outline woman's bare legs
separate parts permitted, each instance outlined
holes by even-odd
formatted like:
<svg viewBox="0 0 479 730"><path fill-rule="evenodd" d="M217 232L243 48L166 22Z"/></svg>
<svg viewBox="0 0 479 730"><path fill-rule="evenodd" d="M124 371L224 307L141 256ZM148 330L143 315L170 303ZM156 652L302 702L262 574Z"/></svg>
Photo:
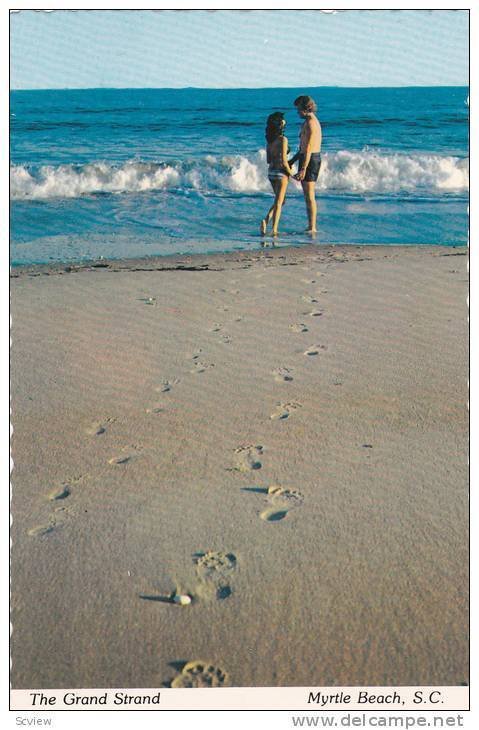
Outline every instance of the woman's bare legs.
<svg viewBox="0 0 479 730"><path fill-rule="evenodd" d="M281 196L281 204L279 210L279 214L277 218L276 226L273 220L273 235L277 235L277 227L281 213L282 206L284 205L287 186L288 182L288 177L284 178L270 181L275 195L275 200L264 219L261 222L260 227L262 235L266 234L267 227L274 215L276 209L278 204L279 196ZM283 192L280 191L284 188Z"/></svg>
<svg viewBox="0 0 479 730"><path fill-rule="evenodd" d="M275 193L276 195L275 199L275 203L273 207L273 218L272 231L273 235L277 235L279 222L289 180L288 176L284 176L284 177L275 181Z"/></svg>
<svg viewBox="0 0 479 730"><path fill-rule="evenodd" d="M264 219L261 220L260 228L262 236L266 234L267 227L272 217L274 209L275 203L273 203ZM273 188L274 190L274 186L272 182Z"/></svg>
<svg viewBox="0 0 479 730"><path fill-rule="evenodd" d="M317 209L315 195L315 182L310 182L302 181L302 185L308 217L308 233L316 233L316 227Z"/></svg>

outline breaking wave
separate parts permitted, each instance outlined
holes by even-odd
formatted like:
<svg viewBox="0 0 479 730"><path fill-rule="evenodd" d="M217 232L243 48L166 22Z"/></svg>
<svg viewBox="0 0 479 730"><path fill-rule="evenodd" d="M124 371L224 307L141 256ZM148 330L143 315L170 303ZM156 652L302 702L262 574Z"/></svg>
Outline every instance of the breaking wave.
<svg viewBox="0 0 479 730"><path fill-rule="evenodd" d="M32 167L19 165L10 168L11 199L18 200L60 198L71 198L100 193L132 193L163 190L192 190L202 194L255 193L270 192L264 149L249 157L237 155L216 157L209 155L199 160L165 163L156 163L131 160L119 165L102 162L93 162L88 164ZM402 191L435 194L447 193L466 194L469 188L469 161L458 157L427 154L402 155L398 154L381 154L365 150L360 152L342 151L324 154L317 188L322 191L357 194L366 193L394 194ZM297 183L290 191L300 188Z"/></svg>

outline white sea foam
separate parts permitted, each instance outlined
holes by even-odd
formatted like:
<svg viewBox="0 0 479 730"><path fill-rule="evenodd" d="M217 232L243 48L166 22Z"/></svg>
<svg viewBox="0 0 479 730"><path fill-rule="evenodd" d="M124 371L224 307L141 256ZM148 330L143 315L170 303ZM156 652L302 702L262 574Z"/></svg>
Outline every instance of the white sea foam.
<svg viewBox="0 0 479 730"><path fill-rule="evenodd" d="M420 190L434 192L467 192L469 185L468 181L469 169L468 160L450 156L441 157L437 155L427 154L406 155L398 154L381 155L376 153L341 151L332 155L325 155L318 184L318 188L363 193L369 192L386 193Z"/></svg>
<svg viewBox="0 0 479 730"><path fill-rule="evenodd" d="M132 160L120 165L98 162L82 165L43 166L35 169L20 165L12 166L10 171L11 197L16 200L59 198L74 198L84 195L102 193L132 193L157 190L188 189L204 193L246 193L270 192L264 149L249 157L237 155L220 157L208 155L201 160L164 164L159 164ZM349 193L397 193L401 191L435 193L468 193L469 164L467 159L429 154L380 154L368 151L355 152L340 151L324 154L320 176L317 184L318 190ZM298 184L291 186L291 192L299 191Z"/></svg>

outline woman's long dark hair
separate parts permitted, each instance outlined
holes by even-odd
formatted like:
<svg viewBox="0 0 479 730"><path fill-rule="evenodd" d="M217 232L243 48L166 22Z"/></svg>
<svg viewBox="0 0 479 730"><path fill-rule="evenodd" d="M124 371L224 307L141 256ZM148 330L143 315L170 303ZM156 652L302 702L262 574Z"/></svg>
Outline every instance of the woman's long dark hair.
<svg viewBox="0 0 479 730"><path fill-rule="evenodd" d="M279 137L283 135L283 128L284 114L281 112L274 112L267 118L267 122L265 132L265 136L268 143L269 144Z"/></svg>

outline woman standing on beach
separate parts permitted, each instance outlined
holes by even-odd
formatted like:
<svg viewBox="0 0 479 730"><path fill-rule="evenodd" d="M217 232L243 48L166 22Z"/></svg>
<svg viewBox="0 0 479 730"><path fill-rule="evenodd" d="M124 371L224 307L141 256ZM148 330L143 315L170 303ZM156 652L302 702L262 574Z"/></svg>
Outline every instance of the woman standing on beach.
<svg viewBox="0 0 479 730"><path fill-rule="evenodd" d="M287 159L288 149L288 141L284 134L286 123L282 112L275 112L268 117L265 133L267 144L268 177L270 181L275 195L275 199L265 218L261 222L261 234L266 235L268 225L272 218L272 233L275 237L278 233L278 226L289 180L292 171Z"/></svg>

